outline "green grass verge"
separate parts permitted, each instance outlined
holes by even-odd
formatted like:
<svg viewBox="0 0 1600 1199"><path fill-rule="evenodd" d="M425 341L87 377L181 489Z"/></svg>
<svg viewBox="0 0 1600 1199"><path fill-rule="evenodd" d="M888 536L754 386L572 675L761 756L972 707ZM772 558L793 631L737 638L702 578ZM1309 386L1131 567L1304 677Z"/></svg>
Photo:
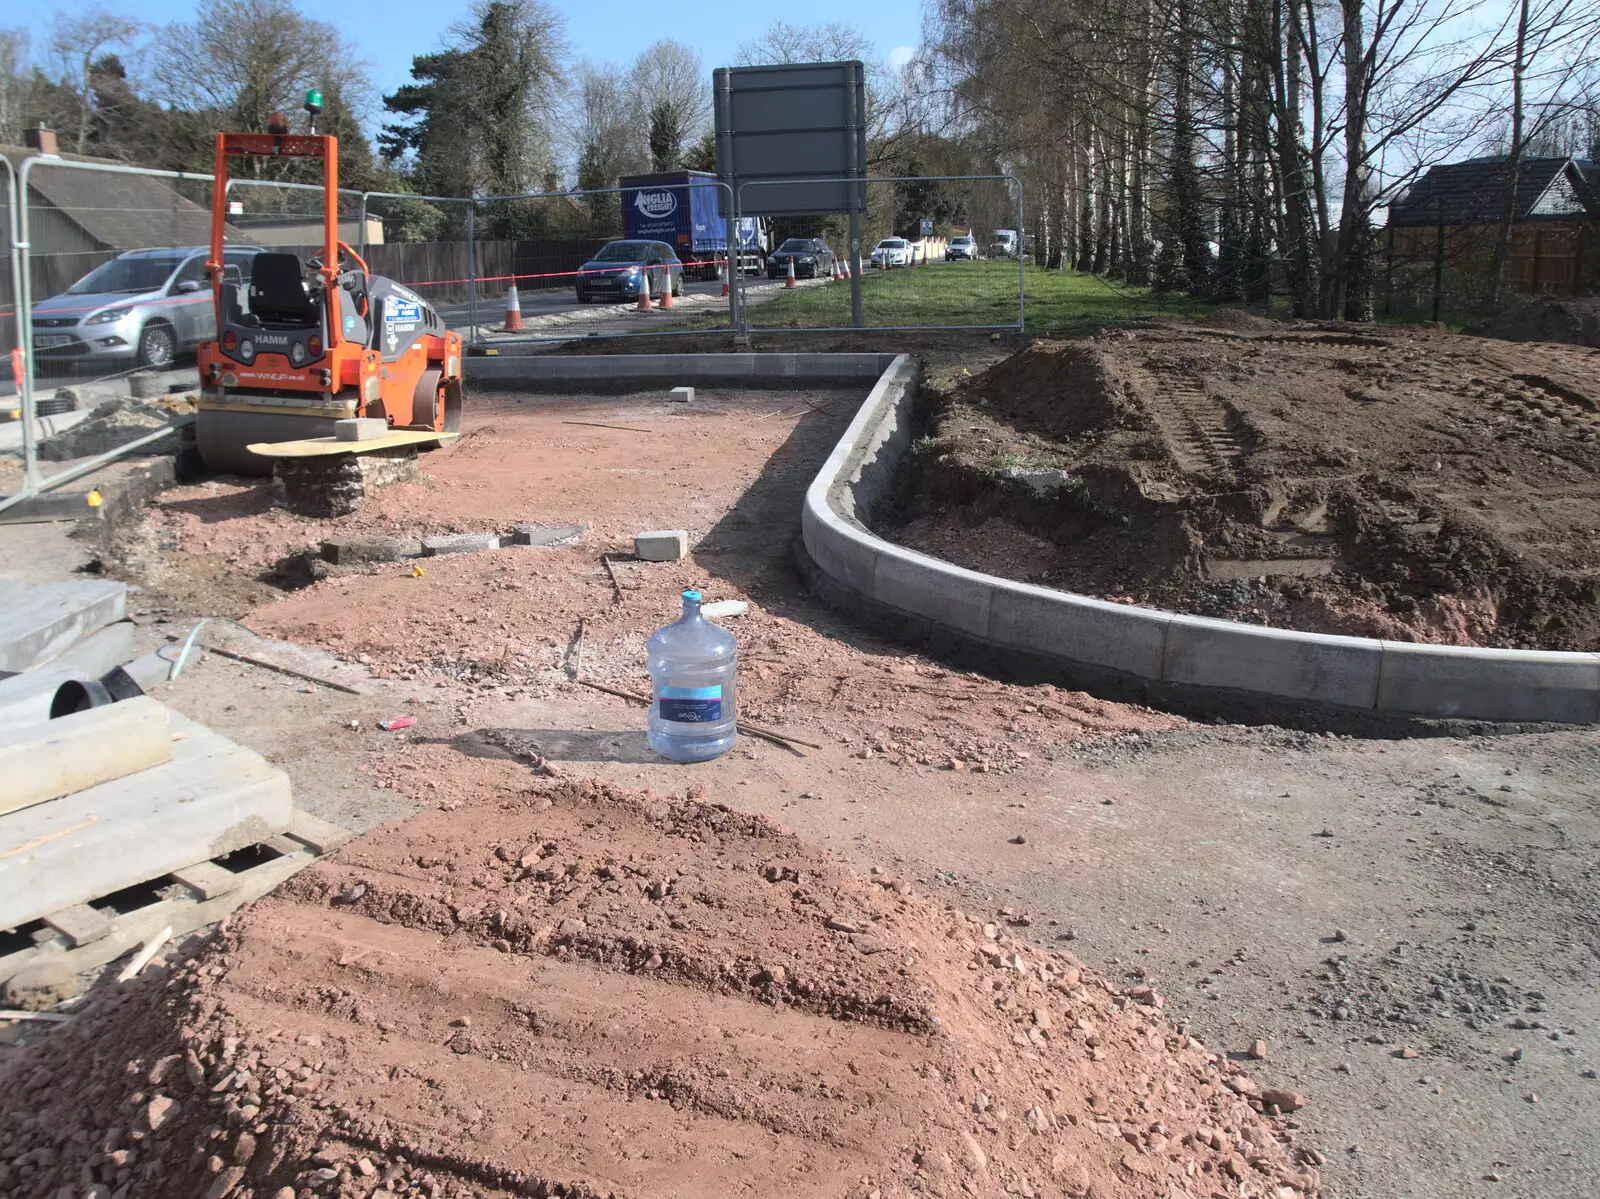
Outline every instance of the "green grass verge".
<svg viewBox="0 0 1600 1199"><path fill-rule="evenodd" d="M952 262L863 274L863 323L868 327L939 325L952 326L1013 325L1017 315L1018 275L1015 261ZM1193 317L1216 311L1218 307L1178 295L1157 296L1144 288L1136 288L1076 272L1051 271L1029 265L1024 268L1027 333L1082 336L1099 327L1155 317ZM788 292L750 308L750 326L788 328L847 327L850 323L850 284L842 282Z"/></svg>

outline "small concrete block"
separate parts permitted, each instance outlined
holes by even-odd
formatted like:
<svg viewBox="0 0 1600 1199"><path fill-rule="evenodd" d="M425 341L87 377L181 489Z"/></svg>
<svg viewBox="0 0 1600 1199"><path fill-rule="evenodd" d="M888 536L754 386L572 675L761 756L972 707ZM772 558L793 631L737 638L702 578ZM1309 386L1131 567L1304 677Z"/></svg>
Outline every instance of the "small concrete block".
<svg viewBox="0 0 1600 1199"><path fill-rule="evenodd" d="M423 538L422 543L422 556L431 556L480 552L500 548L500 539L497 533L462 533L460 534L447 534Z"/></svg>
<svg viewBox="0 0 1600 1199"><path fill-rule="evenodd" d="M695 396L695 389L691 386L681 386L671 389L670 396L673 401L686 403L694 401Z"/></svg>
<svg viewBox="0 0 1600 1199"><path fill-rule="evenodd" d="M322 557L330 563L337 565L395 561L418 556L422 553L422 542L417 539L380 536L350 536L329 539L321 544Z"/></svg>
<svg viewBox="0 0 1600 1199"><path fill-rule="evenodd" d="M335 437L337 441L349 442L370 440L387 435L390 430L386 420L378 418L351 418L334 421Z"/></svg>
<svg viewBox="0 0 1600 1199"><path fill-rule="evenodd" d="M647 561L679 561L686 555L688 546L688 535L686 530L662 530L639 533L635 538L635 553L638 558Z"/></svg>
<svg viewBox="0 0 1600 1199"><path fill-rule="evenodd" d="M554 546L576 541L589 528L588 524L572 526L554 527L535 524L517 525L509 544L517 546Z"/></svg>

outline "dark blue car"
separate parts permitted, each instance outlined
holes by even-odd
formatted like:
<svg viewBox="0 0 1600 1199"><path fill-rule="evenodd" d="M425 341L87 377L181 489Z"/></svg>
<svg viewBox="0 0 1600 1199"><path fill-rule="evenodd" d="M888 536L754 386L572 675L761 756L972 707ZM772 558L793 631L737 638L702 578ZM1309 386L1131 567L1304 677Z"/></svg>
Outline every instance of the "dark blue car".
<svg viewBox="0 0 1600 1199"><path fill-rule="evenodd" d="M647 273L651 297L660 298L669 286L674 296L683 295L683 267L672 248L664 242L641 240L617 240L607 244L591 259L579 268L575 289L578 302L633 300L640 294Z"/></svg>

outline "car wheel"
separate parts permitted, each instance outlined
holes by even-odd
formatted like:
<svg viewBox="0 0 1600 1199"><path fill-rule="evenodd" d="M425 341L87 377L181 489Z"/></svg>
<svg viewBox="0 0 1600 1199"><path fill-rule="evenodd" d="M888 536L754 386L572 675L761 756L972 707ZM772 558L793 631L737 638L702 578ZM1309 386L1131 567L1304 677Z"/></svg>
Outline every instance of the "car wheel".
<svg viewBox="0 0 1600 1199"><path fill-rule="evenodd" d="M592 298L590 295L579 293L577 297L578 302L582 304L587 304L592 303Z"/></svg>
<svg viewBox="0 0 1600 1199"><path fill-rule="evenodd" d="M672 295L676 298L681 298L684 293L684 280L680 274L673 278L672 289Z"/></svg>
<svg viewBox="0 0 1600 1199"><path fill-rule="evenodd" d="M172 327L159 323L152 323L145 326L140 335L137 347L136 359L138 366L161 369L171 365L176 355L176 340Z"/></svg>

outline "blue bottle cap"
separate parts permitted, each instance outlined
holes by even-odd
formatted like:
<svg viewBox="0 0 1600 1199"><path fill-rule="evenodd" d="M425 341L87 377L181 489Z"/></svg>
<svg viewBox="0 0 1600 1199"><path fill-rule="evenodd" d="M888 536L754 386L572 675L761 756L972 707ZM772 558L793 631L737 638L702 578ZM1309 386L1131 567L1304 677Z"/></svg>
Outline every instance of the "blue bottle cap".
<svg viewBox="0 0 1600 1199"><path fill-rule="evenodd" d="M682 594L682 599L698 602L702 600L702 594L697 590L685 590Z"/></svg>

